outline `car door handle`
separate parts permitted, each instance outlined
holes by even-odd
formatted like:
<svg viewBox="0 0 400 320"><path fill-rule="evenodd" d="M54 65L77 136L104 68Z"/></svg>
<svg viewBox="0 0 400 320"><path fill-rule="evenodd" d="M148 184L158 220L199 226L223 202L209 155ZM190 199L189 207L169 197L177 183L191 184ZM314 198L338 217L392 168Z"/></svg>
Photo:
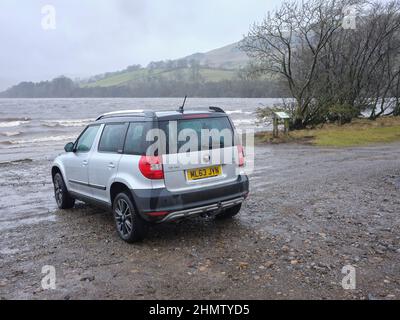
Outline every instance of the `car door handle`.
<svg viewBox="0 0 400 320"><path fill-rule="evenodd" d="M88 160L83 160L82 164L84 165L82 166L87 166L88 164Z"/></svg>
<svg viewBox="0 0 400 320"><path fill-rule="evenodd" d="M108 168L113 169L111 168L115 168L115 167L114 163L109 163Z"/></svg>

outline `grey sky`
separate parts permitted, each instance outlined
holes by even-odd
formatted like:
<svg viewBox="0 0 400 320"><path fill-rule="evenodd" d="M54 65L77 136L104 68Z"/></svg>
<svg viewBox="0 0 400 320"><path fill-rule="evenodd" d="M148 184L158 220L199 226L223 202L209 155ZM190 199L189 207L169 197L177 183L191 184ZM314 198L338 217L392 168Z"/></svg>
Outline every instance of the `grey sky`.
<svg viewBox="0 0 400 320"><path fill-rule="evenodd" d="M10 85L23 80L37 81L50 79L61 74L74 77L83 77L124 68L129 65L138 63L146 65L149 61L179 58L197 52L205 52L240 40L253 22L262 20L267 11L277 7L282 0L121 0L31 0L27 1L1 0L0 5L0 90ZM56 8L56 30L44 31L41 26L42 15L41 8L48 3Z"/></svg>

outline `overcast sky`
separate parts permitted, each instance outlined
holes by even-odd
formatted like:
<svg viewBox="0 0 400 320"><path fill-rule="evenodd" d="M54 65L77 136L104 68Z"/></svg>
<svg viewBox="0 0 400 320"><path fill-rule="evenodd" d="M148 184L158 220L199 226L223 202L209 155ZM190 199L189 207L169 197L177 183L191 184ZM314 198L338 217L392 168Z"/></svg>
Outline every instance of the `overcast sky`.
<svg viewBox="0 0 400 320"><path fill-rule="evenodd" d="M50 79L61 74L73 77L84 77L105 72L118 70L137 63L144 65L153 60L175 59L197 52L205 52L240 40L253 22L261 20L269 10L274 10L282 0L93 0L32 0L26 1L0 0L0 89L24 80L36 81ZM56 30L43 30L42 25L43 15L41 11L44 5L53 5L56 11Z"/></svg>

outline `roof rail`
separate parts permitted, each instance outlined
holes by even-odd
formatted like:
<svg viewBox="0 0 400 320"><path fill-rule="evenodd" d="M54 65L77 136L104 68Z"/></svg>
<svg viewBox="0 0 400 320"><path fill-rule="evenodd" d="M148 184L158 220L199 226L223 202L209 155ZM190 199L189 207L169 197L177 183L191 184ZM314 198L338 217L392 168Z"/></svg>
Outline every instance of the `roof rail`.
<svg viewBox="0 0 400 320"><path fill-rule="evenodd" d="M209 109L215 112L221 113L225 113L225 112L222 108L218 107L210 106Z"/></svg>
<svg viewBox="0 0 400 320"><path fill-rule="evenodd" d="M122 110L120 111L116 111L103 114L99 116L96 120L97 121L106 118L118 117L135 116L143 116L154 117L155 115L156 114L152 111L136 110Z"/></svg>

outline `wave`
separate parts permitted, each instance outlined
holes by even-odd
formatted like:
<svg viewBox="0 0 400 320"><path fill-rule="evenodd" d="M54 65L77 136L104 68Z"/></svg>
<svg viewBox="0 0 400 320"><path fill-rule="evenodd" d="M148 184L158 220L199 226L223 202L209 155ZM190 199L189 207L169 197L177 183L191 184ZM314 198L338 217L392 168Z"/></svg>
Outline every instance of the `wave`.
<svg viewBox="0 0 400 320"><path fill-rule="evenodd" d="M0 136L11 137L17 136L22 134L23 133L19 131L16 131L12 132L0 132Z"/></svg>
<svg viewBox="0 0 400 320"><path fill-rule="evenodd" d="M68 141L73 140L77 137L75 136L68 136L65 135L61 136L52 136L42 137L30 139L22 139L10 141L4 141L5 144L28 144L45 142L49 142Z"/></svg>
<svg viewBox="0 0 400 320"><path fill-rule="evenodd" d="M42 125L48 127L57 127L61 126L62 127L82 127L87 125L91 122L95 120L93 119L75 119L73 120L44 120L42 121Z"/></svg>
<svg viewBox="0 0 400 320"><path fill-rule="evenodd" d="M26 124L30 122L29 120L16 120L18 121L14 121L0 122L0 128L4 128L17 127L21 125Z"/></svg>
<svg viewBox="0 0 400 320"><path fill-rule="evenodd" d="M9 118L5 117L7 118L0 118L0 121L3 122L21 121L28 121L32 120L31 118L27 117L7 117Z"/></svg>
<svg viewBox="0 0 400 320"><path fill-rule="evenodd" d="M256 120L254 119L243 119L237 120L233 119L233 121L235 125L248 124L254 124Z"/></svg>
<svg viewBox="0 0 400 320"><path fill-rule="evenodd" d="M236 110L225 111L226 113L227 114L247 114L249 115L253 113L254 112L248 111L243 111L240 109Z"/></svg>

